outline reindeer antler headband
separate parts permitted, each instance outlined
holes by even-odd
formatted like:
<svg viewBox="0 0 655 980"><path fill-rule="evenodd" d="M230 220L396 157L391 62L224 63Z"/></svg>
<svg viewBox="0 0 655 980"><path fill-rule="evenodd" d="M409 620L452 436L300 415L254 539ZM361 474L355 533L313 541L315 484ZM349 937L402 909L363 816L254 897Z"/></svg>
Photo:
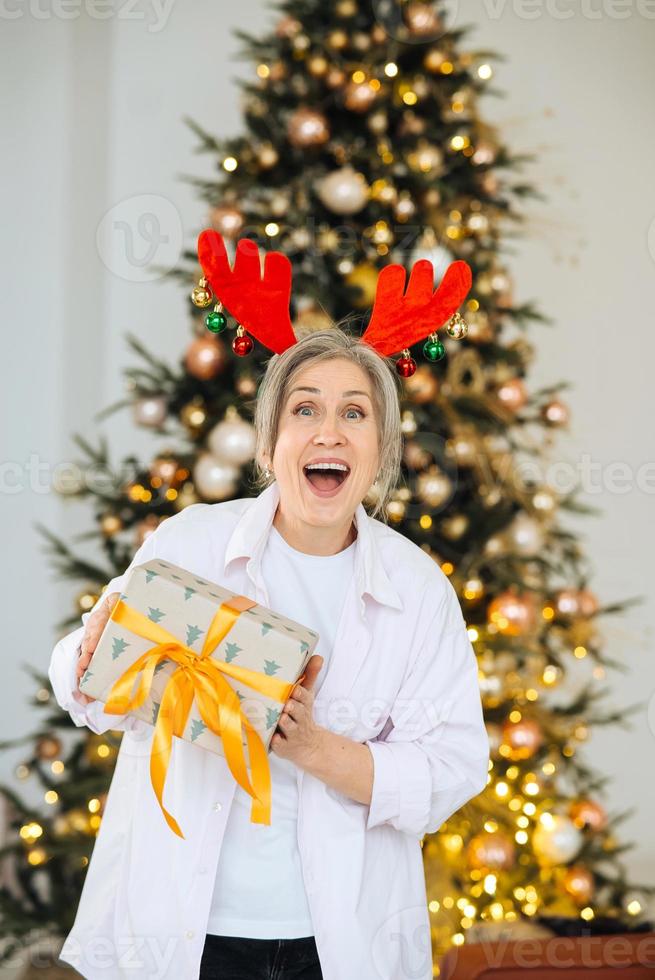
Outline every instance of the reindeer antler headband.
<svg viewBox="0 0 655 980"><path fill-rule="evenodd" d="M227 326L223 307L238 321L237 332L231 347L237 356L246 356L253 348L253 341L247 331L274 353L280 354L297 342L290 318L292 267L288 256L276 251L266 253L262 275L258 246L253 240L241 239L237 243L234 267L231 269L223 237L215 230L207 229L200 233L198 241L198 259L204 274L190 296L197 307L206 308L216 302L215 309L206 316L207 327L217 334ZM421 259L414 263L405 292L406 270L397 264L384 267L379 273L374 304L369 323L360 341L368 344L382 356L403 352L395 365L401 377L409 377L416 371L416 363L410 356L410 346L427 337L422 351L429 361L439 361L446 352L435 332L448 320L448 336L459 340L467 334L467 325L458 312L472 285L471 270L465 261L456 261L449 265L435 292L432 266L429 260Z"/></svg>

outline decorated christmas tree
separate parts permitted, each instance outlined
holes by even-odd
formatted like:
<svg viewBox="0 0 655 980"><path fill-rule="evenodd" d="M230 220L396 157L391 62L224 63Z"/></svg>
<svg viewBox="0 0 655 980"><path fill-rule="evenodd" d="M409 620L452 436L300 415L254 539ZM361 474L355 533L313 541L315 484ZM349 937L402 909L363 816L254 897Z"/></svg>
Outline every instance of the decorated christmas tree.
<svg viewBox="0 0 655 980"><path fill-rule="evenodd" d="M527 376L546 318L529 303L517 303L508 266L509 244L521 229L521 201L537 193L521 176L527 159L513 154L480 113L481 97L493 90L493 54L465 48L468 27L449 29L446 4L396 0L293 0L278 5L275 29L259 38L239 33L249 72L242 82L244 134L226 138L187 120L213 166L211 179L192 179L205 208L200 224L220 231L232 249L240 236L290 256L294 280L292 317L297 336L338 323L360 336L370 315L378 272L388 263L431 259L437 283L450 261L464 258L473 271L473 288L462 312L443 334L402 355L404 455L403 478L382 518L429 553L456 587L479 664L479 678L492 753L487 789L423 841L435 957L451 947L502 929L569 920L604 931L643 927L648 886L628 881L617 829L626 813L608 812L601 796L606 779L585 762L584 744L593 726L621 722L627 711L606 706L608 669L625 669L603 642L602 618L625 610L629 600L601 604L589 587L589 569L575 534L564 528L563 517L588 511L576 491L562 496L541 477L559 429L570 424L561 381L533 391ZM54 568L77 586L70 615L57 628L69 632L93 606L110 578L125 571L136 549L158 524L188 505L252 495L253 405L268 352L252 342L202 282L193 239L173 273L189 296L190 341L181 363L165 364L128 335L139 365L126 370L126 398L106 410L132 409L136 423L171 438L169 448L143 464L132 457L113 468L104 438L96 449L77 436L82 471L91 465L104 476L102 493L81 483L67 493L91 500L99 564L77 558L74 546L43 527ZM26 746L15 776L39 784L45 802L36 808L24 804L18 783L2 787L8 829L0 894L6 956L38 936L63 937L70 927L102 813L121 735L76 728L55 702L46 676L32 670L41 720L37 732L8 744ZM530 480L520 474L524 461L532 462Z"/></svg>

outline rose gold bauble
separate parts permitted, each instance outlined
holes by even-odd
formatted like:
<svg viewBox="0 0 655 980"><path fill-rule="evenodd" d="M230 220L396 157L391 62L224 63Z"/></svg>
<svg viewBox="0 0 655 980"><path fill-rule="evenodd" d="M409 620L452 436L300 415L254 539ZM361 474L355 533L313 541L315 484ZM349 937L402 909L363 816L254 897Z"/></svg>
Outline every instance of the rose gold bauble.
<svg viewBox="0 0 655 980"><path fill-rule="evenodd" d="M251 397L255 395L257 390L257 381L253 376L246 374L237 378L235 387L238 394L244 397Z"/></svg>
<svg viewBox="0 0 655 980"><path fill-rule="evenodd" d="M149 473L151 480L155 479L160 481L168 486L172 486L177 480L179 465L179 461L173 456L168 456L160 455L153 460L149 468Z"/></svg>
<svg viewBox="0 0 655 980"><path fill-rule="evenodd" d="M599 606L598 598L591 590L583 589L578 592L578 601L580 614L585 617L590 617L594 615L598 612Z"/></svg>
<svg viewBox="0 0 655 980"><path fill-rule="evenodd" d="M564 426L568 424L570 419L569 410L564 403L557 399L553 399L540 408L542 417L547 424L554 427Z"/></svg>
<svg viewBox="0 0 655 980"><path fill-rule="evenodd" d="M136 424L149 428L157 428L161 426L167 417L168 411L167 399L163 396L155 395L153 396L144 396L135 401L133 407L133 416Z"/></svg>
<svg viewBox="0 0 655 980"><path fill-rule="evenodd" d="M496 389L496 395L503 405L512 412L518 412L526 403L528 397L524 382L519 378L514 378L505 382Z"/></svg>
<svg viewBox="0 0 655 980"><path fill-rule="evenodd" d="M409 469L415 471L419 471L425 468L431 461L431 454L417 443L410 440L405 442L403 452L403 460Z"/></svg>
<svg viewBox="0 0 655 980"><path fill-rule="evenodd" d="M200 380L209 380L217 376L224 368L227 362L227 356L224 344L212 337L199 337L190 343L185 356L185 366L189 373Z"/></svg>
<svg viewBox="0 0 655 980"><path fill-rule="evenodd" d="M289 15L285 15L280 18L276 25L275 30L276 35L281 38L291 38L297 34L302 28L301 22Z"/></svg>
<svg viewBox="0 0 655 980"><path fill-rule="evenodd" d="M307 68L310 74L315 77L323 77L327 73L329 66L328 60L322 55L315 55L308 59Z"/></svg>
<svg viewBox="0 0 655 980"><path fill-rule="evenodd" d="M275 83L283 80L287 75L287 65L282 61L277 61L272 63L269 70L269 81Z"/></svg>
<svg viewBox="0 0 655 980"><path fill-rule="evenodd" d="M35 747L37 756L43 760L50 760L58 758L62 750L62 744L60 740L53 736L44 736L38 739Z"/></svg>
<svg viewBox="0 0 655 980"><path fill-rule="evenodd" d="M417 493L420 500L430 507L439 507L452 497L453 487L451 479L434 464L417 477ZM445 522L442 528L445 534L447 530Z"/></svg>
<svg viewBox="0 0 655 980"><path fill-rule="evenodd" d="M414 402L418 404L425 404L433 402L439 390L439 384L436 375L430 366L421 364L417 368L414 374L405 380L405 390L409 398Z"/></svg>
<svg viewBox="0 0 655 980"><path fill-rule="evenodd" d="M411 219L416 212L416 205L412 199L408 192L402 192L397 202L394 207L394 215L399 222L403 223Z"/></svg>
<svg viewBox="0 0 655 980"><path fill-rule="evenodd" d="M562 885L565 891L575 900L577 904L586 905L592 897L594 893L594 878L592 873L583 865L573 865L565 871L562 880Z"/></svg>
<svg viewBox="0 0 655 980"><path fill-rule="evenodd" d="M367 112L376 100L377 96L377 91L368 81L360 82L355 82L351 80L346 86L344 92L344 103L347 109L360 113Z"/></svg>
<svg viewBox="0 0 655 980"><path fill-rule="evenodd" d="M595 801L588 799L583 799L573 802L569 809L569 814L576 826L582 829L588 828L594 831L602 831L607 825L607 814L603 807Z"/></svg>
<svg viewBox="0 0 655 980"><path fill-rule="evenodd" d="M317 110L302 105L292 113L288 122L287 131L290 142L297 147L307 147L323 145L329 139L330 133L329 125L324 114Z"/></svg>
<svg viewBox="0 0 655 980"><path fill-rule="evenodd" d="M508 757L515 761L531 758L543 742L543 735L540 725L533 719L523 718L515 722L507 720L502 724L503 743L509 747Z"/></svg>
<svg viewBox="0 0 655 980"><path fill-rule="evenodd" d="M210 225L228 239L236 239L244 226L244 216L238 208L231 205L223 205L212 208L210 215Z"/></svg>
<svg viewBox="0 0 655 980"><path fill-rule="evenodd" d="M557 592L554 599L556 610L560 617L571 618L580 614L579 601L579 591L571 588L569 589L563 589Z"/></svg>
<svg viewBox="0 0 655 980"><path fill-rule="evenodd" d="M495 625L502 635L518 636L530 632L536 624L536 615L535 600L531 594L519 595L511 590L507 590L496 597L489 605L487 611L488 622Z"/></svg>
<svg viewBox="0 0 655 980"><path fill-rule="evenodd" d="M512 867L514 862L515 848L511 839L504 833L500 831L482 833L473 837L467 846L466 855L469 868L474 869L504 870Z"/></svg>
<svg viewBox="0 0 655 980"><path fill-rule="evenodd" d="M443 30L442 23L434 6L421 0L411 0L404 9L403 14L405 22L412 36L417 37L423 37L434 36Z"/></svg>
<svg viewBox="0 0 655 980"><path fill-rule="evenodd" d="M136 524L135 544L138 549L150 535L151 535L160 523L160 518L153 514L149 514Z"/></svg>
<svg viewBox="0 0 655 980"><path fill-rule="evenodd" d="M257 152L257 158L260 166L264 169L269 169L276 165L279 159L279 155L277 149L272 144L268 143L260 147Z"/></svg>
<svg viewBox="0 0 655 980"><path fill-rule="evenodd" d="M346 79L346 75L344 71L338 68L332 66L329 70L326 76L326 83L329 89L337 89L344 85Z"/></svg>

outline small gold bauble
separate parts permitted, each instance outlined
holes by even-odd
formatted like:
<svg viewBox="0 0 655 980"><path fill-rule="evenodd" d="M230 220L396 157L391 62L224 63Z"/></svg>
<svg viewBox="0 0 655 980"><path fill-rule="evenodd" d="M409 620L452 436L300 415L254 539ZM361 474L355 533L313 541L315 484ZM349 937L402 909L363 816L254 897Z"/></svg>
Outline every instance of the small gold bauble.
<svg viewBox="0 0 655 980"><path fill-rule="evenodd" d="M197 398L183 406L180 412L180 419L184 426L192 432L197 432L203 428L207 418L207 413L205 404L202 398Z"/></svg>
<svg viewBox="0 0 655 980"><path fill-rule="evenodd" d="M328 60L322 55L315 55L308 59L307 66L309 73L315 77L323 77L327 73L329 66Z"/></svg>
<svg viewBox="0 0 655 980"><path fill-rule="evenodd" d="M43 736L37 740L35 748L37 756L43 760L51 760L59 757L62 750L62 744L60 740L53 736Z"/></svg>
<svg viewBox="0 0 655 980"><path fill-rule="evenodd" d="M375 298L378 276L378 271L375 266L368 262L362 262L355 266L351 273L347 275L345 280L347 284L356 290L356 295L354 299L355 305L359 308L366 308L372 305Z"/></svg>
<svg viewBox="0 0 655 980"><path fill-rule="evenodd" d="M236 392L243 397L251 397L255 395L257 390L257 384L256 380L253 376L246 374L238 377L236 381Z"/></svg>
<svg viewBox="0 0 655 980"><path fill-rule="evenodd" d="M326 78L326 84L331 89L337 89L344 85L346 78L345 72L338 68L334 67L329 69Z"/></svg>
<svg viewBox="0 0 655 980"><path fill-rule="evenodd" d="M260 166L264 169L269 169L276 165L279 159L279 154L275 147L269 143L260 147L257 155Z"/></svg>
<svg viewBox="0 0 655 980"><path fill-rule="evenodd" d="M460 514L450 516L443 521L441 525L441 529L444 536L450 540L458 540L467 532L469 525L469 519L466 515Z"/></svg>
<svg viewBox="0 0 655 980"><path fill-rule="evenodd" d="M421 0L410 0L403 12L405 23L413 37L433 37L444 29L434 4Z"/></svg>
<svg viewBox="0 0 655 980"><path fill-rule="evenodd" d="M357 5L355 0L338 0L335 6L337 16L344 18L349 18L353 16L357 13Z"/></svg>
<svg viewBox="0 0 655 980"><path fill-rule="evenodd" d="M417 477L417 493L421 501L427 505L435 508L440 507L450 499L453 493L453 484L447 475L434 464Z"/></svg>
<svg viewBox="0 0 655 980"><path fill-rule="evenodd" d="M427 52L424 58L423 64L426 69L432 73L438 73L440 70L442 65L447 59L445 53L438 48L434 47Z"/></svg>
<svg viewBox="0 0 655 980"><path fill-rule="evenodd" d="M341 51L348 45L348 36L346 32L340 29L337 29L328 34L326 41L328 47L334 50Z"/></svg>
<svg viewBox="0 0 655 980"><path fill-rule="evenodd" d="M119 516L115 514L104 514L100 522L102 533L107 537L111 537L118 533L123 527L123 522Z"/></svg>
<svg viewBox="0 0 655 980"><path fill-rule="evenodd" d="M463 339L468 334L468 325L459 312L456 312L448 322L446 330L449 337L458 340Z"/></svg>
<svg viewBox="0 0 655 980"><path fill-rule="evenodd" d="M211 290L208 285L198 285L192 290L191 297L192 301L197 308L205 308L212 304L213 300L213 295Z"/></svg>

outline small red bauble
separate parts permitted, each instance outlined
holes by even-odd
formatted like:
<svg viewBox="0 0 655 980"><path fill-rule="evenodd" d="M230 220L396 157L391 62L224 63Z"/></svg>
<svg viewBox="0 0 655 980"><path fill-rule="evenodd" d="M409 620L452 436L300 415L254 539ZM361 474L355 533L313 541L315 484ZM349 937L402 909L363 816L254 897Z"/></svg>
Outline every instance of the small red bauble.
<svg viewBox="0 0 655 980"><path fill-rule="evenodd" d="M396 362L396 368L398 372L402 377L407 378L413 375L417 369L417 365L414 359L410 355L409 349L407 349L403 351L403 355Z"/></svg>
<svg viewBox="0 0 655 980"><path fill-rule="evenodd" d="M245 335L235 337L232 342L232 351L238 356L246 356L252 351L254 344L250 336L243 334Z"/></svg>

